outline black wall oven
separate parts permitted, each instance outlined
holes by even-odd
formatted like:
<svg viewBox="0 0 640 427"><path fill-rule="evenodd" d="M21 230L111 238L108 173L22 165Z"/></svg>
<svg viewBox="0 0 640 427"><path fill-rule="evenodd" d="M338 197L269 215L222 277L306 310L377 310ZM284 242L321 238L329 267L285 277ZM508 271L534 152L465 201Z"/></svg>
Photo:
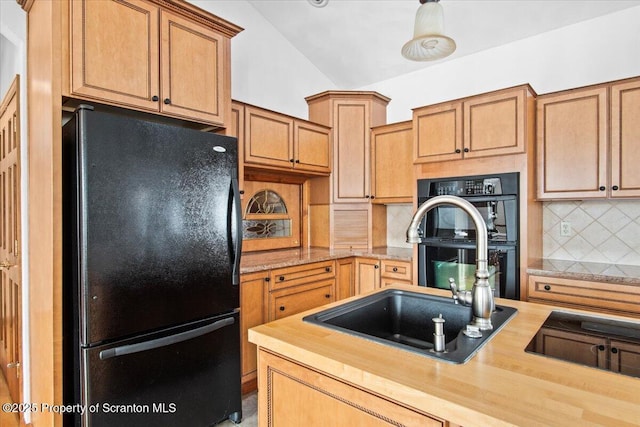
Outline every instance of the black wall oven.
<svg viewBox="0 0 640 427"><path fill-rule="evenodd" d="M519 217L518 212L518 173L488 175L418 180L418 204L438 195L454 195L465 199L475 206L484 218L488 234L488 263L491 276L489 280L496 297L519 299L520 295L519 289L518 234ZM460 289L470 290L474 281L476 253L476 231L472 220L464 211L456 207L447 205L434 208L426 214L421 226L422 240L418 248L418 285L449 289L449 278L454 278Z"/></svg>

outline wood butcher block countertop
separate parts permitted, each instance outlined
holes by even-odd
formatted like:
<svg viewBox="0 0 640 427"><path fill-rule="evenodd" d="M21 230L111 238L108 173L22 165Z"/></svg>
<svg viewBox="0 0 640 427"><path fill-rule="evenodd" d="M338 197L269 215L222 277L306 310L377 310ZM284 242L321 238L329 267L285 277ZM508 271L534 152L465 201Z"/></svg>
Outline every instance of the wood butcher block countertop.
<svg viewBox="0 0 640 427"><path fill-rule="evenodd" d="M466 363L456 365L303 322L305 315L360 297L354 297L316 309L253 328L249 333L249 340L261 347L392 400L463 426L589 426L593 425L616 426L640 425L640 379L528 353L524 350L552 310L579 312L540 304L498 299L497 304L518 308L517 314ZM394 285L398 289L443 295L449 294L436 289ZM606 314L610 318L630 319Z"/></svg>

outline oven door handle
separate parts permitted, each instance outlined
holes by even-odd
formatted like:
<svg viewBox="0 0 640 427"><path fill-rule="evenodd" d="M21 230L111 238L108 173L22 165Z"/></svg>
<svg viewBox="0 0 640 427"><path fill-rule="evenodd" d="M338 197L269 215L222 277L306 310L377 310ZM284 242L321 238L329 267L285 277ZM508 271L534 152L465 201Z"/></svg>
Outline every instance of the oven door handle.
<svg viewBox="0 0 640 427"><path fill-rule="evenodd" d="M460 197L472 203L496 202L503 201L516 200L518 196L514 195L481 195L477 196L471 195L463 195L458 197Z"/></svg>
<svg viewBox="0 0 640 427"><path fill-rule="evenodd" d="M453 248L468 249L476 249L476 245L475 241L465 241L463 242L451 240L435 239L424 239L419 245L427 247ZM489 244L487 247L488 250L493 250L506 251L511 250L516 248L517 244L515 243L508 243L502 244Z"/></svg>

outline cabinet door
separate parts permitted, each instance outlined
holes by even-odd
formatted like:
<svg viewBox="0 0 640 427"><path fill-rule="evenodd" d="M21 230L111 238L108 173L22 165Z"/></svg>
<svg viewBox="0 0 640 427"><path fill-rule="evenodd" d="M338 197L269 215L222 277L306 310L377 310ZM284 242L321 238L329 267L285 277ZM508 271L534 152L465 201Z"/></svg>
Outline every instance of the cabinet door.
<svg viewBox="0 0 640 427"><path fill-rule="evenodd" d="M612 85L611 90L611 192L611 197L640 197L640 174L637 167L640 163L640 113L640 79L631 82Z"/></svg>
<svg viewBox="0 0 640 427"><path fill-rule="evenodd" d="M376 128L372 130L371 138L371 182L372 186L371 197L373 203L412 203L412 193L415 186L412 160L413 150L413 137L412 122L409 121Z"/></svg>
<svg viewBox="0 0 640 427"><path fill-rule="evenodd" d="M356 258L356 293L357 295L372 291L380 288L380 261L376 259L360 258Z"/></svg>
<svg viewBox="0 0 640 427"><path fill-rule="evenodd" d="M245 162L282 168L292 168L294 160L293 155L293 120L286 116L257 108L245 106L245 147L244 152Z"/></svg>
<svg viewBox="0 0 640 427"><path fill-rule="evenodd" d="M462 106L461 101L424 107L413 111L413 132L415 144L414 162L419 163L461 159L463 146L463 129Z"/></svg>
<svg viewBox="0 0 640 427"><path fill-rule="evenodd" d="M321 172L328 174L331 172L330 161L331 163L331 152L330 129L316 124L294 120L294 168L303 171Z"/></svg>
<svg viewBox="0 0 640 427"><path fill-rule="evenodd" d="M334 144L335 150L334 169L334 202L341 202L348 203L369 201L370 194L370 103L365 101L337 100L334 110Z"/></svg>
<svg viewBox="0 0 640 427"><path fill-rule="evenodd" d="M598 198L606 196L607 180L607 142L608 124L607 87L579 90L538 98L537 105L537 148L538 185L537 194L539 199L553 199Z"/></svg>
<svg viewBox="0 0 640 427"><path fill-rule="evenodd" d="M541 328L536 337L536 347L537 351L545 355L563 360L570 361L584 365L598 368L607 369L607 342L606 338L599 337L548 328Z"/></svg>
<svg viewBox="0 0 640 427"><path fill-rule="evenodd" d="M353 258L344 258L336 261L337 270L336 273L336 300L339 300L350 297L354 295L355 281L355 262Z"/></svg>
<svg viewBox="0 0 640 427"><path fill-rule="evenodd" d="M268 275L268 271L254 273L241 275L240 292L240 325L242 337L241 343L242 365L242 375L243 383L250 381L255 380L256 376L257 362L257 346L248 341L248 330L253 327L262 324L266 322L265 314L266 310L264 298L264 280Z"/></svg>
<svg viewBox="0 0 640 427"><path fill-rule="evenodd" d="M636 377L640 377L640 343L635 343L615 340L611 339L610 342L610 369L613 371Z"/></svg>
<svg viewBox="0 0 640 427"><path fill-rule="evenodd" d="M195 120L224 125L226 116L230 111L230 96L226 85L225 62L228 39L215 31L163 10L161 16L161 69L162 85L160 99L160 108L163 112Z"/></svg>
<svg viewBox="0 0 640 427"><path fill-rule="evenodd" d="M148 110L159 111L159 100L151 98L160 96L159 83L159 15L159 8L142 0L107 0L103 1L87 0L71 1L70 33L71 37L71 94Z"/></svg>
<svg viewBox="0 0 640 427"><path fill-rule="evenodd" d="M334 207L332 212L334 225L333 230L333 249L365 249L369 247L369 231L371 228L371 222L369 212L369 204L360 204L350 205L337 205L340 209Z"/></svg>
<svg viewBox="0 0 640 427"><path fill-rule="evenodd" d="M521 87L513 90L492 94L478 96L465 101L463 105L464 129L464 158L473 158L500 155L521 153L525 151L526 98L525 92Z"/></svg>

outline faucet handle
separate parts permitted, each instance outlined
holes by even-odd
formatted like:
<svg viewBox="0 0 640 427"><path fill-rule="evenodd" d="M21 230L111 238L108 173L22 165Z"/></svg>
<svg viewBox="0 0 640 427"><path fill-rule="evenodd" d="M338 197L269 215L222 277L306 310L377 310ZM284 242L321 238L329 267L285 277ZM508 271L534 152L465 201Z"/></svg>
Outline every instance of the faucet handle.
<svg viewBox="0 0 640 427"><path fill-rule="evenodd" d="M451 278L447 279L449 280L449 286L451 290L453 299L455 304L458 304L459 294L458 296L457 284L455 283L455 279L451 277Z"/></svg>

